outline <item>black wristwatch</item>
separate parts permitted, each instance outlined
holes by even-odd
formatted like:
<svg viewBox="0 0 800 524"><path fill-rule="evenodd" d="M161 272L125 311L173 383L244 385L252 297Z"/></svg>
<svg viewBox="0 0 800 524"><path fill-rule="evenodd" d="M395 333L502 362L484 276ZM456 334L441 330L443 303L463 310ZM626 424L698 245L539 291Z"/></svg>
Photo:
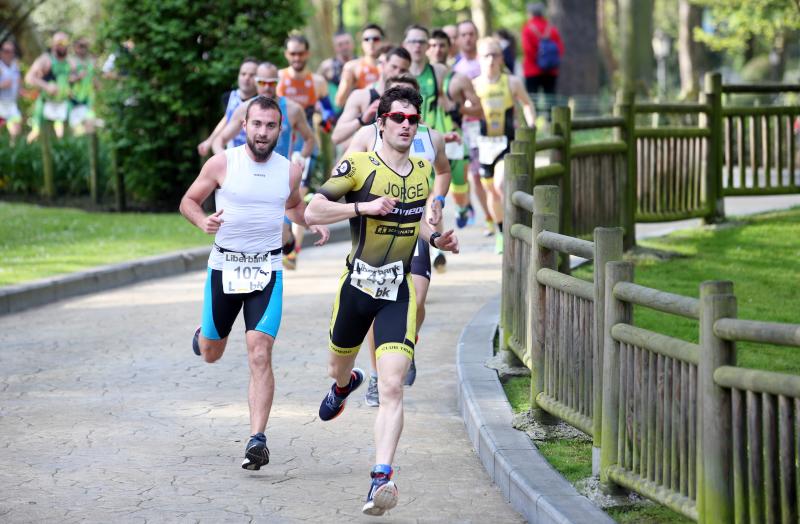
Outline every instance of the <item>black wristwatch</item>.
<svg viewBox="0 0 800 524"><path fill-rule="evenodd" d="M429 242L431 246L438 249L436 245L435 244L435 240L440 237L442 236L442 234L438 232L434 231L430 236L429 238Z"/></svg>

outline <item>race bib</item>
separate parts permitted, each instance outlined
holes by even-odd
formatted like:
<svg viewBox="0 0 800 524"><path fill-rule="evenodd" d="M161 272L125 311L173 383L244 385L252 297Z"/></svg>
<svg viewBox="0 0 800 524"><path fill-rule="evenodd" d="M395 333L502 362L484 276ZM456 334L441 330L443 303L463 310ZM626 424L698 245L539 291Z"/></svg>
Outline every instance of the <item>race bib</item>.
<svg viewBox="0 0 800 524"><path fill-rule="evenodd" d="M272 264L270 254L247 254L232 252L224 252L222 276L223 290L225 294L240 294L263 290L268 284L271 278Z"/></svg>
<svg viewBox="0 0 800 524"><path fill-rule="evenodd" d="M480 121L465 121L462 126L462 130L463 138L465 145L470 149L478 147L477 140L480 134Z"/></svg>
<svg viewBox="0 0 800 524"><path fill-rule="evenodd" d="M59 122L63 122L67 120L68 109L68 105L66 101L62 102L45 101L43 107L43 115L46 120Z"/></svg>
<svg viewBox="0 0 800 524"><path fill-rule="evenodd" d="M460 160L464 158L464 144L457 142L446 142L445 145L445 151L446 155L449 160Z"/></svg>
<svg viewBox="0 0 800 524"><path fill-rule="evenodd" d="M491 137L485 136L479 136L477 141L479 153L479 163L486 165L492 165L498 157L506 150L509 141L505 135Z"/></svg>
<svg viewBox="0 0 800 524"><path fill-rule="evenodd" d="M90 110L87 105L80 104L72 107L69 114L69 118L70 126L75 127L81 124L89 118L89 114Z"/></svg>
<svg viewBox="0 0 800 524"><path fill-rule="evenodd" d="M361 259L356 259L353 264L350 280L352 286L374 298L392 301L396 301L398 290L404 279L404 275L402 262L398 261L377 268L365 263Z"/></svg>

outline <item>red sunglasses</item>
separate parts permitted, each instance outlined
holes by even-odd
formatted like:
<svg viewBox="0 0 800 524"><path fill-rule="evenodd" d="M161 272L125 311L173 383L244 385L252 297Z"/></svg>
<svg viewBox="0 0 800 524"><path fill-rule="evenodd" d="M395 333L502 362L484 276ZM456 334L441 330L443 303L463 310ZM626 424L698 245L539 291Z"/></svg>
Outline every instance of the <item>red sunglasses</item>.
<svg viewBox="0 0 800 524"><path fill-rule="evenodd" d="M396 123L401 124L407 119L410 125L418 125L420 121L421 117L419 114L408 114L401 112L390 112L384 113L381 116L389 119Z"/></svg>

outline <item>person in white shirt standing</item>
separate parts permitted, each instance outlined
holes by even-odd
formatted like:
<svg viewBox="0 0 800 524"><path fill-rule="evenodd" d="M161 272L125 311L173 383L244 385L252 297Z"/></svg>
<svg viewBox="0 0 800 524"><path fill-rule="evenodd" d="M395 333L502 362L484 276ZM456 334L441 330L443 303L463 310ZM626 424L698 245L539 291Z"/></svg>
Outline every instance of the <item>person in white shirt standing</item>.
<svg viewBox="0 0 800 524"><path fill-rule="evenodd" d="M282 311L282 228L285 214L294 222L305 226L305 205L299 191L303 166L273 151L281 131L282 115L278 101L260 95L249 104L243 124L246 135L246 143L214 155L205 165L182 199L179 211L194 225L216 238L209 258L202 322L193 339L193 350L210 364L222 358L233 323L242 308L244 312L250 381L248 394L251 436L247 444L242 469L258 470L270 461L265 432L274 395L274 378L271 361L272 350L280 324ZM214 191L217 211L207 216L201 206ZM319 246L328 240L329 232L325 226L311 226L310 231L320 234Z"/></svg>
<svg viewBox="0 0 800 524"><path fill-rule="evenodd" d="M15 55L16 51L13 41L5 41L0 46L0 125L4 121L11 137L11 144L15 141L16 137L20 135L22 127L22 121L21 114L17 105L17 101L19 90L19 85L21 76Z"/></svg>

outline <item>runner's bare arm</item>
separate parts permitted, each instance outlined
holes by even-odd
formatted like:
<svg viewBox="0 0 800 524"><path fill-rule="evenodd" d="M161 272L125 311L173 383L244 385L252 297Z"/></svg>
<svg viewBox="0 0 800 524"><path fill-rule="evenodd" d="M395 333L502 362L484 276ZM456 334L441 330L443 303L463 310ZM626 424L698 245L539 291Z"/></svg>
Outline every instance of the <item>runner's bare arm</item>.
<svg viewBox="0 0 800 524"><path fill-rule="evenodd" d="M302 137L304 141L303 146L300 153L304 158L308 158L312 154L317 142L316 137L309 125L306 119L304 111L299 104L287 99L287 116L292 129L298 132Z"/></svg>
<svg viewBox="0 0 800 524"><path fill-rule="evenodd" d="M355 60L351 60L344 65L335 101L336 105L340 107L344 107L347 100L356 83L354 70L356 61Z"/></svg>
<svg viewBox="0 0 800 524"><path fill-rule="evenodd" d="M221 217L223 210L219 209L214 213L207 216L202 208L202 204L215 189L221 186L224 181L227 162L226 155L222 153L214 156L205 163L196 179L189 188L181 200L179 209L183 216L189 221L203 231L209 234L215 234L224 221Z"/></svg>
<svg viewBox="0 0 800 524"><path fill-rule="evenodd" d="M25 76L25 83L31 86L47 92L51 95L55 95L57 92L57 87L44 80L45 73L51 66L49 57L46 55L40 55L34 62Z"/></svg>
<svg viewBox="0 0 800 524"><path fill-rule="evenodd" d="M370 151L372 143L374 140L374 126L364 126L356 132L342 156L336 164L338 166L341 161L352 153L357 152L363 152Z"/></svg>
<svg viewBox="0 0 800 524"><path fill-rule="evenodd" d="M329 229L323 225L311 225L307 224L304 216L306 208L305 203L299 191L300 184L304 167L300 162L292 162L290 166L290 194L286 202L286 216L294 223L308 228L312 232L320 235L320 239L314 243L319 247L328 241L330 234Z"/></svg>
<svg viewBox="0 0 800 524"><path fill-rule="evenodd" d="M242 103L234 112L229 121L225 124L220 132L212 135L211 148L214 154L224 151L226 144L239 134L242 129L242 125L246 114L247 105Z"/></svg>
<svg viewBox="0 0 800 524"><path fill-rule="evenodd" d="M458 77L458 86L461 97L464 101L461 106L460 111L462 115L481 119L485 118L480 100L476 93L473 85L467 76L456 73L454 77L454 82Z"/></svg>
<svg viewBox="0 0 800 524"><path fill-rule="evenodd" d="M315 85L315 89L318 99L328 96L328 84L325 78L322 76L314 73L312 75L313 81Z"/></svg>
<svg viewBox="0 0 800 524"><path fill-rule="evenodd" d="M459 252L459 245L457 237L452 229L441 234L434 242L435 247L443 251L448 251L458 255ZM426 242L430 243L430 237L435 231L424 221L420 221L420 235Z"/></svg>
<svg viewBox="0 0 800 524"><path fill-rule="evenodd" d="M451 171L450 162L445 153L445 143L443 135L437 131L431 129L431 137L435 152L435 156L433 166L435 176L433 192L434 196L446 196L450 186L452 176Z"/></svg>
<svg viewBox="0 0 800 524"><path fill-rule="evenodd" d="M521 105L526 122L529 127L534 127L536 118L535 113L535 108L520 78L511 76L509 80L509 85L515 101Z"/></svg>
<svg viewBox="0 0 800 524"><path fill-rule="evenodd" d="M352 136L361 128L361 124L358 120L364 109L363 105L364 97L363 90L356 90L348 97L341 114L332 132L331 137L332 142L338 145ZM341 83L340 90L337 94L337 105L338 103L338 93L341 93Z"/></svg>
<svg viewBox="0 0 800 524"><path fill-rule="evenodd" d="M200 156L204 156L208 154L208 152L212 146L213 140L224 128L228 121L227 120L224 114L210 135L197 146L198 153Z"/></svg>
<svg viewBox="0 0 800 524"><path fill-rule="evenodd" d="M356 204L348 203L332 202L320 193L316 193L306 208L305 219L307 224L330 224L361 215L384 216L390 213L395 207L397 200L391 198L383 197L367 202L360 202ZM356 205L358 208L358 213L356 213Z"/></svg>

